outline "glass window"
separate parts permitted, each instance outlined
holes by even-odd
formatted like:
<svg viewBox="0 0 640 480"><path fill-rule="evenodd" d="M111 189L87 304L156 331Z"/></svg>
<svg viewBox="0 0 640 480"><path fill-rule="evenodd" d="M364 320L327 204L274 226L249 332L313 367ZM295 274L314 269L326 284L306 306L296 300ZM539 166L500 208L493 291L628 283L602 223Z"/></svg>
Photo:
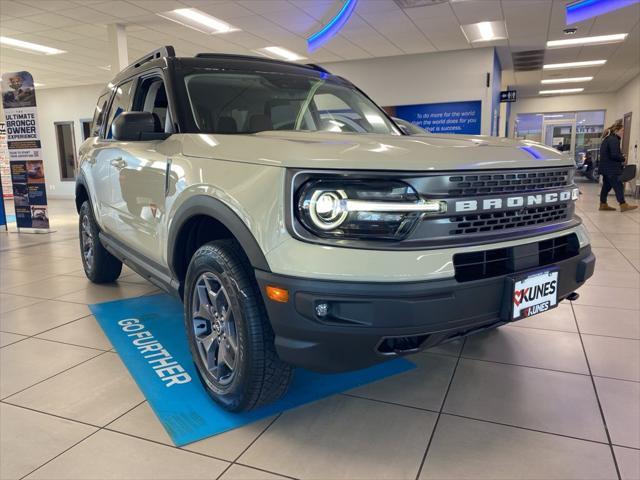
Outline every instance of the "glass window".
<svg viewBox="0 0 640 480"><path fill-rule="evenodd" d="M74 134L74 127L73 122L55 122L54 124L56 136L58 153L58 158L60 170L60 177L62 181L69 180L67 181L75 180L76 172L76 158Z"/></svg>
<svg viewBox="0 0 640 480"><path fill-rule="evenodd" d="M540 114L518 114L515 125L515 134L516 138L540 142L542 141L542 128L543 116Z"/></svg>
<svg viewBox="0 0 640 480"><path fill-rule="evenodd" d="M92 136L91 134L92 126L92 120L88 119L81 119L80 122L82 130L82 137L83 141Z"/></svg>
<svg viewBox="0 0 640 480"><path fill-rule="evenodd" d="M296 130L396 134L401 134L377 106L349 84L336 79L268 72L246 72L222 73L192 73L184 78L195 121L200 131L214 133L252 133L275 130Z"/></svg>
<svg viewBox="0 0 640 480"><path fill-rule="evenodd" d="M115 88L115 95L111 104L107 123L106 136L108 139L112 138L111 126L115 118L123 112L129 110L131 103L131 92L133 84L133 80L129 80Z"/></svg>
<svg viewBox="0 0 640 480"><path fill-rule="evenodd" d="M171 127L171 123L166 92L164 83L161 77L152 77L142 81L136 92L134 105L132 111L144 111L153 113L158 116L163 131L168 132Z"/></svg>
<svg viewBox="0 0 640 480"><path fill-rule="evenodd" d="M111 92L102 95L98 100L97 104L95 108L91 129L91 136L99 136L104 119L108 102L111 95Z"/></svg>
<svg viewBox="0 0 640 480"><path fill-rule="evenodd" d="M594 159L598 159L601 139L605 126L605 111L586 111L584 112L577 112L576 119L576 153L584 157L589 156Z"/></svg>

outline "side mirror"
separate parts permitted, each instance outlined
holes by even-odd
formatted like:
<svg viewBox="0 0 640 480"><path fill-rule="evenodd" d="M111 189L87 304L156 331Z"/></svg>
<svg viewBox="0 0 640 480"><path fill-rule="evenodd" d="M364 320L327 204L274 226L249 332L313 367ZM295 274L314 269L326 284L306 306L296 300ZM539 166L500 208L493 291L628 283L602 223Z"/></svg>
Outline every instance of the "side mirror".
<svg viewBox="0 0 640 480"><path fill-rule="evenodd" d="M112 125L112 139L120 141L141 141L162 140L167 138L170 134L163 132L161 123L157 114L150 112L124 112L117 116Z"/></svg>

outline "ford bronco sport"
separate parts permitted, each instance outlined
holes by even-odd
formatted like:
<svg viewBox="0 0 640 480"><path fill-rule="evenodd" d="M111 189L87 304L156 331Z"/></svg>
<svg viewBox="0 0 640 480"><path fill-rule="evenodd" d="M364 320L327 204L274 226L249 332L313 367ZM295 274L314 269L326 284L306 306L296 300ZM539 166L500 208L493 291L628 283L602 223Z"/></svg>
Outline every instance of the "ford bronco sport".
<svg viewBox="0 0 640 480"><path fill-rule="evenodd" d="M571 159L540 144L477 136L405 135L377 105L351 83L319 67L236 55L200 54L193 58L176 58L172 48L165 47L137 61L116 76L99 97L90 137L80 146L81 166L76 192L82 259L87 277L97 283L116 281L124 264L183 300L185 327L193 358L205 387L216 401L230 411L247 410L278 399L287 389L294 365L325 372L357 369L548 310L572 294L592 274L595 262L586 230L573 210L578 193Z"/></svg>

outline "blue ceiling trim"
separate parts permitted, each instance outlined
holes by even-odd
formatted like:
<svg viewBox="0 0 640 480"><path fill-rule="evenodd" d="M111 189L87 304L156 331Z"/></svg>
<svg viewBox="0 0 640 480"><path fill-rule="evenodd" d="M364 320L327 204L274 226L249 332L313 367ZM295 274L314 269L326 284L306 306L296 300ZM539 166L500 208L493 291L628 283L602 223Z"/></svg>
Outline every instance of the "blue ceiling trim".
<svg viewBox="0 0 640 480"><path fill-rule="evenodd" d="M337 34L347 22L355 9L358 0L346 0L343 6L337 14L320 30L307 38L308 50L313 51L321 47Z"/></svg>
<svg viewBox="0 0 640 480"><path fill-rule="evenodd" d="M579 0L566 5L566 21L567 25L576 23L601 15L635 4L640 3L640 0Z"/></svg>

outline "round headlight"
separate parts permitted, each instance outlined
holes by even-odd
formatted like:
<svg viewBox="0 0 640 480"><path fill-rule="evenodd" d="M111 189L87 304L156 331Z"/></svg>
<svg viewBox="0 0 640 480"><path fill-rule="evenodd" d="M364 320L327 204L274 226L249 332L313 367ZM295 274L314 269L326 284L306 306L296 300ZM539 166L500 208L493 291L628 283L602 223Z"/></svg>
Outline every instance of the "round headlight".
<svg viewBox="0 0 640 480"><path fill-rule="evenodd" d="M330 230L336 228L344 222L348 214L347 210L343 206L342 200L346 198L346 194L342 191L330 191L316 190L311 197L309 204L309 215L315 226L323 230Z"/></svg>

